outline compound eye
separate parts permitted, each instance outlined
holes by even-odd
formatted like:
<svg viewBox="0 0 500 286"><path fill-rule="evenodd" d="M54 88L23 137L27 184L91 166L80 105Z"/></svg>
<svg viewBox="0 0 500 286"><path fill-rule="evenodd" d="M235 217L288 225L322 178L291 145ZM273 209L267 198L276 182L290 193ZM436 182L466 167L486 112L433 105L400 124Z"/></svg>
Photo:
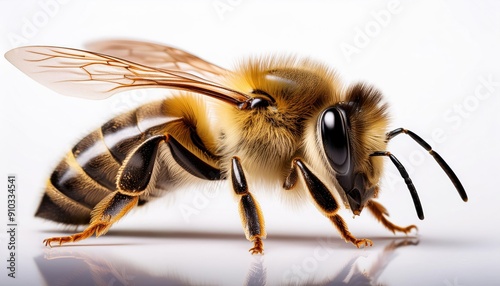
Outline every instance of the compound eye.
<svg viewBox="0 0 500 286"><path fill-rule="evenodd" d="M338 175L346 175L352 170L347 119L347 117L344 110L339 107L330 107L323 112L319 119L319 124L323 146L328 161Z"/></svg>

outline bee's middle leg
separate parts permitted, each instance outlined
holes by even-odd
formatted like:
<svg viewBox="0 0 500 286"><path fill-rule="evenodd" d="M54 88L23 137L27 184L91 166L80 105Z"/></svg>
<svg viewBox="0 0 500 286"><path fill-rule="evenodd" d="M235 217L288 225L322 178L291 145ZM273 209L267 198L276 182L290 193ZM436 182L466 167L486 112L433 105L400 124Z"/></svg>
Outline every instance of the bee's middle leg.
<svg viewBox="0 0 500 286"><path fill-rule="evenodd" d="M266 236L264 219L259 205L250 192L249 193L247 182L240 161L239 157L233 157L231 167L231 179L234 192L240 197L239 206L239 210L242 223L247 239L253 242L253 246L249 251L253 254L263 254L263 243L262 239Z"/></svg>
<svg viewBox="0 0 500 286"><path fill-rule="evenodd" d="M98 236L105 234L114 223L120 219L138 203L139 196L145 192L151 180L157 155L158 147L160 143L165 141L167 137L163 135L150 137L140 144L125 160L119 171L117 181L117 190L106 197L95 206L91 214L91 218L90 225L83 231L70 236L49 238L44 240L45 245L49 246L53 243L61 244L83 240L91 236L95 233Z"/></svg>
<svg viewBox="0 0 500 286"><path fill-rule="evenodd" d="M318 208L325 216L329 218L346 242L351 242L357 247L366 246L370 246L373 244L371 240L367 239L358 239L352 235L342 217L337 214L339 207L337 202L329 190L314 173L310 171L308 167L303 163L301 159L297 158L292 161L292 167L289 174L286 179L283 187L288 190L292 189L296 184L299 177L299 173L301 174L304 182Z"/></svg>

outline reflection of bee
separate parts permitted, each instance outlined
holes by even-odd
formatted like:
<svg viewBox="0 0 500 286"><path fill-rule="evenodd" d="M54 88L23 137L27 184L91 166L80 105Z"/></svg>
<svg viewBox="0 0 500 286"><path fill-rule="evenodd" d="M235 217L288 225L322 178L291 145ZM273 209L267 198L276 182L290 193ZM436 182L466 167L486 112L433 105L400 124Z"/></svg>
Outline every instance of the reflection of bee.
<svg viewBox="0 0 500 286"><path fill-rule="evenodd" d="M422 139L411 131L400 128L387 133L388 118L386 106L379 91L364 84L357 84L344 88L332 70L310 60L301 60L291 57L268 57L244 61L235 72L230 72L183 51L155 44L130 41L105 41L92 44L93 52L65 48L40 46L17 48L6 53L7 59L36 80L64 94L94 99L105 98L117 92L138 88L158 87L188 91L141 107L112 119L77 143L56 168L48 181L45 193L36 216L67 224L90 224L84 231L70 236L45 239L45 245L78 241L95 234L101 235L132 208L142 204L181 184L199 179L208 180L228 179L238 200L241 219L247 239L253 242L252 253L262 253L265 233L263 214L252 192L257 182L268 183L269 188L281 185L283 192L297 198L310 197L320 211L329 218L345 240L359 247L373 244L369 239L358 239L350 233L344 221L337 213L341 202L357 216L365 206L390 231L407 233L417 226L400 227L388 221L386 209L373 199L377 197L383 164L382 156L388 156L398 169L410 190L419 218L423 220L423 212L415 188L401 163L386 148L387 142L401 132L409 135L432 155L450 178L464 201L468 199L461 183L443 159ZM205 102L213 111L215 119L208 116Z"/></svg>

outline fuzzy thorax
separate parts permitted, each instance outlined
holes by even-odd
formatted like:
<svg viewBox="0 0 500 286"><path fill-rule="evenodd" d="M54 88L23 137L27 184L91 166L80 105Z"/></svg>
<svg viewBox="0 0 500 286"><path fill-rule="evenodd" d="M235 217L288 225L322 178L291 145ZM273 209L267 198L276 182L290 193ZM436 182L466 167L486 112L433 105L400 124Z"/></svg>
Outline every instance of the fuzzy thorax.
<svg viewBox="0 0 500 286"><path fill-rule="evenodd" d="M264 180L281 180L289 169L291 161L301 146L305 121L315 113L324 102L332 98L337 98L337 79L334 73L326 67L310 60L299 60L293 57L268 57L257 59L253 58L241 63L235 72L227 79L227 85L232 88L255 97L265 94L264 98L272 101L269 107L242 110L222 103L216 115L220 118L221 133L219 154L223 154L224 162L229 162L230 157L237 156L241 159L243 167L253 176L258 176ZM228 166L223 164L223 168L227 170Z"/></svg>

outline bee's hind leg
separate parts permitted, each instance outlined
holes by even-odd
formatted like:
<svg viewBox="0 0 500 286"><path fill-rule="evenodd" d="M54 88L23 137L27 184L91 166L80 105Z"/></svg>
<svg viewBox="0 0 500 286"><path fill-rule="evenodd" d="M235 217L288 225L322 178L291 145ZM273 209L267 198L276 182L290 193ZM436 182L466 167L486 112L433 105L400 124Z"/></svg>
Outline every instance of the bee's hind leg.
<svg viewBox="0 0 500 286"><path fill-rule="evenodd" d="M120 219L130 210L137 205L139 197L145 192L151 180L153 173L159 144L165 141L167 137L163 135L152 136L143 142L128 155L118 173L117 186L117 190L106 197L93 208L90 224L84 231L69 236L48 238L43 241L46 246L52 246L53 243L61 244L83 240L91 236L95 233L97 237L104 234L110 229L111 225Z"/></svg>
<svg viewBox="0 0 500 286"><path fill-rule="evenodd" d="M138 200L138 196L130 196L121 194L119 190L109 195L98 204L92 213L92 217L90 225L84 231L69 236L48 238L43 241L44 245L51 247L55 243L59 245L72 242L76 242L87 238L91 236L95 233L97 237L104 234L108 231L112 224L119 220L122 217L131 209L137 205Z"/></svg>

